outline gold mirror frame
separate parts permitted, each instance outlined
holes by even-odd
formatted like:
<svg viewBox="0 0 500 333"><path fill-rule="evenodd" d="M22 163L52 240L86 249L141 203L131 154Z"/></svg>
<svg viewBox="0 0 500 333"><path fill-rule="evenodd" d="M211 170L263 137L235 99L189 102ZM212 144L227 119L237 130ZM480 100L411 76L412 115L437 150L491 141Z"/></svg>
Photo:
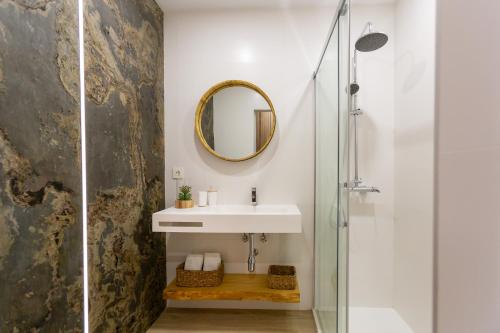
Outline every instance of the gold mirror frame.
<svg viewBox="0 0 500 333"><path fill-rule="evenodd" d="M273 138L277 121L274 107L270 99L262 89L250 82L239 80L228 80L217 84L210 88L201 98L196 109L195 124L195 130L198 138L204 147L213 155L226 161L237 162L248 160L262 153L267 147ZM235 87L245 87L253 90L261 95L265 99L269 106L273 116L273 123L270 135L264 145L256 152L246 157L236 159L224 157L212 149L205 139L202 132L201 125L202 115L207 103L211 97L224 88Z"/></svg>

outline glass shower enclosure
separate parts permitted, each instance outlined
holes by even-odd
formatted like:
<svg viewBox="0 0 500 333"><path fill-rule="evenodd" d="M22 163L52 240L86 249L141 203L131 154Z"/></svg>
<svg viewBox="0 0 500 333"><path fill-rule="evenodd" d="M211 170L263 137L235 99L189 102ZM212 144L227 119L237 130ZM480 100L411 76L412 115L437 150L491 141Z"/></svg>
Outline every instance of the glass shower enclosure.
<svg viewBox="0 0 500 333"><path fill-rule="evenodd" d="M314 313L318 329L323 333L347 333L348 329L348 290L347 286L348 264L348 216L349 194L346 187L349 177L349 159L348 138L350 101L349 88L350 61L349 56L350 19L349 0L339 3L328 38L315 74L316 124L316 159L315 200L315 292Z"/></svg>

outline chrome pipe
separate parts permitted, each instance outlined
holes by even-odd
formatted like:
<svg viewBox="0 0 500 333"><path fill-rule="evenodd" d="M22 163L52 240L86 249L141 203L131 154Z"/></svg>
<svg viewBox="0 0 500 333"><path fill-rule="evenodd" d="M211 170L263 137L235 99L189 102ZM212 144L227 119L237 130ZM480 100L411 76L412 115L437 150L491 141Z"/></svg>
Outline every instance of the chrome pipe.
<svg viewBox="0 0 500 333"><path fill-rule="evenodd" d="M256 257L258 255L258 251L255 247L255 235L254 233L250 233L248 234L249 248L248 266L248 270L249 272L253 272L255 271Z"/></svg>
<svg viewBox="0 0 500 333"><path fill-rule="evenodd" d="M354 94L352 98L353 103L353 108L350 114L352 116L353 122L354 149L354 178L353 182L354 186L358 186L362 181L359 176L359 151L358 147L359 143L358 134L358 125L357 121L358 116L362 114L361 109L357 108L357 94Z"/></svg>
<svg viewBox="0 0 500 333"><path fill-rule="evenodd" d="M368 33L371 33L373 29L373 24L371 22L367 22L364 27L360 35L360 37L363 37L364 36L367 29L368 29Z"/></svg>
<svg viewBox="0 0 500 333"><path fill-rule="evenodd" d="M356 83L357 85L357 51L355 48L352 61L353 65L353 83Z"/></svg>
<svg viewBox="0 0 500 333"><path fill-rule="evenodd" d="M359 176L358 157L358 136L357 123L357 119L358 115L354 113L353 117L353 121L354 141L354 162L355 166L354 175L354 182L357 186L359 181L360 182ZM353 98L356 99L356 96Z"/></svg>

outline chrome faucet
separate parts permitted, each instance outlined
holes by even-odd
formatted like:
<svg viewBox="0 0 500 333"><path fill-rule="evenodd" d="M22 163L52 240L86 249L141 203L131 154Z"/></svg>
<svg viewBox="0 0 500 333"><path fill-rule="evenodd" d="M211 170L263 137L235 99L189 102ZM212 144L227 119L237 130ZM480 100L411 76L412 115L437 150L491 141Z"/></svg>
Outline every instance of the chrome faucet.
<svg viewBox="0 0 500 333"><path fill-rule="evenodd" d="M258 205L257 204L257 196L256 187L252 187L251 194L251 204L254 206Z"/></svg>

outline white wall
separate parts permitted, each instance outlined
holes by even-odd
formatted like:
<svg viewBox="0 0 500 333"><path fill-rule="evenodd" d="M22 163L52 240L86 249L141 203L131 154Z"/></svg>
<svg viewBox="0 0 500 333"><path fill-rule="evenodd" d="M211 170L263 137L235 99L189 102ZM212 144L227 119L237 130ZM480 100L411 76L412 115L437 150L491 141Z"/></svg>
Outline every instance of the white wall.
<svg viewBox="0 0 500 333"><path fill-rule="evenodd" d="M430 333L432 324L433 224L434 158L434 111L435 5L434 0L400 0L395 3L370 5L356 4L352 6L352 40L354 44L365 22L372 21L375 29L389 34L389 42L384 48L370 53L359 53L358 80L360 84L359 103L364 113L360 118L360 168L361 176L367 184L380 187L382 194L351 195L350 255L350 306L377 307L393 307L416 333Z"/></svg>
<svg viewBox="0 0 500 333"><path fill-rule="evenodd" d="M394 252L393 248L394 156L393 120L394 116L394 4L379 4L377 5L353 5L351 13L352 26L351 31L352 50L354 50L354 43L369 20L373 23L375 29L387 33L389 37L388 43L381 49L367 53L358 53L358 81L360 85L358 96L359 106L365 113L359 117L359 164L360 176L366 185L379 187L382 193L352 194L350 201L350 211L349 298L350 306L383 307L392 307L393 277L393 264Z"/></svg>
<svg viewBox="0 0 500 333"><path fill-rule="evenodd" d="M403 318L411 327L415 333L428 333L432 332L433 254L433 204L434 182L434 104L435 88L434 84L435 62L435 0L399 0L396 6L396 49L395 144L395 214L394 248L395 260L394 273L394 307Z"/></svg>
<svg viewBox="0 0 500 333"><path fill-rule="evenodd" d="M223 204L249 203L251 186L257 186L259 204L286 203L297 204L303 215L303 233L299 235L272 235L267 244L258 244L257 271L264 272L270 263L288 263L297 266L301 293L301 305L235 302L217 303L194 303L178 302L174 306L263 307L311 309L313 296L314 204L314 88L312 74L319 57L335 9L302 9L296 10L240 10L166 13L165 21L166 157L166 205L172 205L175 194L175 183L170 179L172 166L184 166L187 183L193 186L194 192L212 185L219 189L219 202ZM245 162L233 163L220 160L211 155L199 144L193 130L195 107L205 91L218 82L229 79L241 79L255 83L265 91L273 102L277 115L277 129L270 146L258 157ZM175 265L190 251L218 250L222 253L228 271L246 272L247 267L248 245L241 242L240 235L197 235L177 234L170 237L167 249L168 277L173 278Z"/></svg>
<svg viewBox="0 0 500 333"><path fill-rule="evenodd" d="M437 168L437 218L438 222L437 235L437 333L500 333L500 119L499 66L500 52L498 14L500 10L500 2L488 0L467 1L463 0L438 0L437 108L438 121Z"/></svg>

